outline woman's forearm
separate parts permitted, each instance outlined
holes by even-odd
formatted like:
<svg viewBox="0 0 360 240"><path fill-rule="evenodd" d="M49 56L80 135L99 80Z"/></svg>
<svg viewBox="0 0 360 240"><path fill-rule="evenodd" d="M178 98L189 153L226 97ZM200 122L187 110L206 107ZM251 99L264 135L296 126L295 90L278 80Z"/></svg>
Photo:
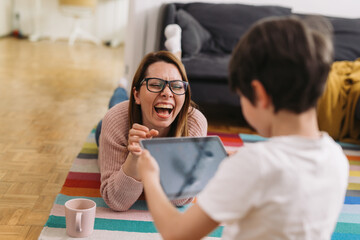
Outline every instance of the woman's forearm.
<svg viewBox="0 0 360 240"><path fill-rule="evenodd" d="M135 155L130 152L129 153L122 167L123 170L126 175L133 178L137 181L139 181L139 176L137 172L137 162L138 156Z"/></svg>
<svg viewBox="0 0 360 240"><path fill-rule="evenodd" d="M143 186L141 182L137 181L133 178L128 176L124 173L122 169L114 171L110 171L110 169L102 170L101 177L101 185L100 189L101 195L108 206L112 209L116 211L125 211L129 209L139 197L143 190Z"/></svg>
<svg viewBox="0 0 360 240"><path fill-rule="evenodd" d="M100 192L102 197L107 204L110 208L116 211L125 211L129 209L139 197L143 190L143 186L141 182L132 177L127 175L124 171L123 168L126 156L128 155L125 147L116 151L109 151L113 149L105 147L100 149L99 156L99 165L101 176L101 181Z"/></svg>

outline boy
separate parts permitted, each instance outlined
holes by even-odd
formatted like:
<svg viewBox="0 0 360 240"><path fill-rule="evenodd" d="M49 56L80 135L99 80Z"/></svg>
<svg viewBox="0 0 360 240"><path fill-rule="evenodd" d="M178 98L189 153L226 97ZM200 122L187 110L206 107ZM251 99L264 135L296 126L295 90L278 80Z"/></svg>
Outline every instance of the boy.
<svg viewBox="0 0 360 240"><path fill-rule="evenodd" d="M328 35L312 28L302 20L292 17L265 19L255 24L242 38L234 50L230 65L230 86L239 94L243 113L248 122L263 136L271 138L267 141L249 144L241 148L233 155L223 161L214 177L199 195L197 202L184 213L180 213L170 204L162 190L159 180L159 169L156 162L147 151L143 152L138 162L138 169L143 183L148 205L156 226L164 239L198 239L207 235L221 223L225 225L222 237L228 239L330 239L343 203L348 177L348 162L340 147L324 132L319 132L315 107L318 99L322 93L332 61L332 43Z"/></svg>

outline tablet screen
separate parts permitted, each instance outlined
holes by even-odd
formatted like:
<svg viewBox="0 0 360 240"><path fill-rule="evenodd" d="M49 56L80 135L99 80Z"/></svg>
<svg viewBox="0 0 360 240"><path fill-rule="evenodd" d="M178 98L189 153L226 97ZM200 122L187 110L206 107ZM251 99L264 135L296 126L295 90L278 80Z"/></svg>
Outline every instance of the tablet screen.
<svg viewBox="0 0 360 240"><path fill-rule="evenodd" d="M142 147L148 150L158 163L160 170L160 178L161 184L165 192L169 199L182 199L196 196L205 186L214 175L220 163L227 155L224 147L219 137L217 136L209 136L207 137L183 137L157 138L141 141Z"/></svg>

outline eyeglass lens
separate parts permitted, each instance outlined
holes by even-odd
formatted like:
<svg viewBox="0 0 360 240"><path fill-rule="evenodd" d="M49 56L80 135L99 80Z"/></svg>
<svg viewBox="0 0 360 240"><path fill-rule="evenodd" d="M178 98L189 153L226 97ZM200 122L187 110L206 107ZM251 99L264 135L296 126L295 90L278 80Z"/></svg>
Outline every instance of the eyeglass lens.
<svg viewBox="0 0 360 240"><path fill-rule="evenodd" d="M184 94L186 91L186 83L183 81L179 80L169 81L167 82L167 81L160 79L153 78L149 78L148 80L147 78L147 87L149 91L154 92L161 92L165 88L167 84L168 83L170 88L173 93L180 95Z"/></svg>

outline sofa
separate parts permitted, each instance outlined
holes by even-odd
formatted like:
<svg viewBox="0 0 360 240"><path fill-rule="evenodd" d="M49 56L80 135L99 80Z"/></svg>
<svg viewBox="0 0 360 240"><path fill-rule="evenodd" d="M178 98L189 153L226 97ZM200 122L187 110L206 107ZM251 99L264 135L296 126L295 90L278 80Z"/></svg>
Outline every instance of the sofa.
<svg viewBox="0 0 360 240"><path fill-rule="evenodd" d="M220 115L225 114L231 117L239 117L240 102L238 96L229 89L228 84L228 65L231 55L232 50L245 31L256 21L262 18L273 16L285 16L293 14L304 17L304 15L294 13L290 8L275 6L256 6L241 4L237 4L193 2L194 3L169 3L163 6L162 18L162 28L159 49L165 49L164 44L165 38L163 32L164 28L169 24L177 23L182 29L182 61L185 66L191 86L192 94L192 98L206 114L210 114L214 110L216 114ZM339 61L348 60L352 61L360 57L360 19L353 19L328 17L334 28L334 33L335 61ZM359 100L357 114L360 121L360 98Z"/></svg>

